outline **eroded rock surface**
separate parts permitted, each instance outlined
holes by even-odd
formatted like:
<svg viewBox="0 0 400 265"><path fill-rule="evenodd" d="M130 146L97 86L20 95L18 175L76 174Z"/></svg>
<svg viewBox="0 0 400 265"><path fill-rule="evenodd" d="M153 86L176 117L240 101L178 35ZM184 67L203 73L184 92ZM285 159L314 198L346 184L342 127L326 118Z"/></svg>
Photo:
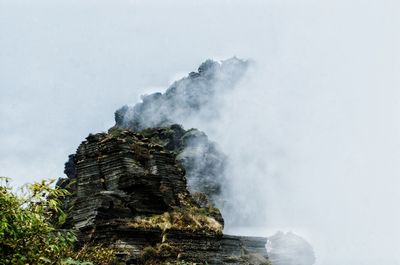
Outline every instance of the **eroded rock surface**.
<svg viewBox="0 0 400 265"><path fill-rule="evenodd" d="M101 243L116 249L120 260L127 264L150 264L181 260L212 264L268 264L265 246L267 238L249 238L222 235L223 221L220 211L207 201L207 195L192 196L187 189L185 170L177 158L172 137L167 141L163 140L163 129L146 131L142 133L113 128L107 133L89 135L79 147L75 155L70 157L66 165L66 173L70 173L69 177L58 182L59 186L68 188L73 195L65 202L65 207L71 209L67 224L78 232L80 243L91 242Z"/></svg>
<svg viewBox="0 0 400 265"><path fill-rule="evenodd" d="M248 69L249 62L234 57L220 62L211 60L207 60L200 65L197 71L189 73L188 76L176 81L163 93L159 92L142 96L142 101L132 106L124 106L115 112L116 126L123 128L127 128L134 131L140 131L147 128L154 128L168 126L176 123L186 125L192 121L209 121L218 116L220 101L218 97L223 96L228 90L233 90L235 86L244 75Z"/></svg>
<svg viewBox="0 0 400 265"><path fill-rule="evenodd" d="M174 124L169 126L154 128L148 128L140 132L144 136L161 145L166 149L176 155L176 159L182 164L185 169L188 182L188 189L192 194L200 192L206 194L210 201L217 206L222 206L222 202L220 196L222 188L221 185L225 179L224 173L226 164L226 157L218 148L216 144L209 140L206 134L196 129L184 130L181 125Z"/></svg>
<svg viewBox="0 0 400 265"><path fill-rule="evenodd" d="M226 157L214 142L210 141L204 132L194 129L187 129L193 126L197 128L201 124L209 123L219 116L221 98L234 89L237 84L244 76L249 66L249 62L234 57L220 62L209 60L202 63L196 72L191 72L185 77L171 84L164 93L160 92L142 96L142 101L132 106L124 106L115 112L115 127L143 133L153 139L158 141L167 149L175 153L186 170L189 191L205 193L217 207L223 207L223 200L222 195L223 184L226 180L225 172L226 164Z"/></svg>

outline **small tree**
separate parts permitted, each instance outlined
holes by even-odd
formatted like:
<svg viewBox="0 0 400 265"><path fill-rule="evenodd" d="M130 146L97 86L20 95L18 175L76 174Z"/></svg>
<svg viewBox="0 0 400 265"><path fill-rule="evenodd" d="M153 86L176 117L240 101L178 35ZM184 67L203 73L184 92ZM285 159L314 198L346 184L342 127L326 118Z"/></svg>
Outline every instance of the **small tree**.
<svg viewBox="0 0 400 265"><path fill-rule="evenodd" d="M6 264L48 264L53 263L58 260L71 250L76 239L75 235L70 231L60 230L59 227L65 220L66 214L60 209L60 199L69 194L66 190L50 187L54 181L43 180L41 182L25 185L17 194L12 192L9 186L9 179L2 176L0 190L0 259Z"/></svg>
<svg viewBox="0 0 400 265"><path fill-rule="evenodd" d="M71 231L60 228L66 219L66 213L60 208L62 198L69 195L68 191L58 188L52 188L53 180L45 180L24 186L16 193L12 192L9 186L9 179L4 177L0 177L0 259L3 265L50 264L94 264L91 262L78 262L82 258L91 260L98 264L109 264L113 260L114 252L112 250L98 246L88 247L86 246L82 249L74 251L74 244L76 241L76 235Z"/></svg>

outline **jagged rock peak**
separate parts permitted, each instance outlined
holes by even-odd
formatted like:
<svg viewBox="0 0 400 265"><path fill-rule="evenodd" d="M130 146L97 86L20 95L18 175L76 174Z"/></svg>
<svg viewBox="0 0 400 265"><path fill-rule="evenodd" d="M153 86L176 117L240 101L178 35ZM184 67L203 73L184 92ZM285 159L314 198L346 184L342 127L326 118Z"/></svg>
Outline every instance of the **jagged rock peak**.
<svg viewBox="0 0 400 265"><path fill-rule="evenodd" d="M69 179L74 180L74 191L75 199L72 203L74 224L78 228L94 225L99 222L110 219L131 218L156 214L161 214L179 209L185 209L189 206L193 209L200 207L188 192L186 186L185 172L181 164L176 161L175 155L167 150L160 144L147 138L142 134L115 128L106 133L90 134L79 147L76 154L73 158L74 166L72 170L71 159L68 166L74 174ZM218 210L209 206L206 210L210 210L210 217L214 218L221 226L217 229L222 230L223 220ZM87 211L81 212L82 207Z"/></svg>
<svg viewBox="0 0 400 265"><path fill-rule="evenodd" d="M218 103L216 100L217 96L226 91L233 88L246 72L249 62L234 57L220 62L211 60L207 60L200 65L197 72L192 72L186 77L174 82L163 94L159 92L148 95L142 96L142 101L131 107L126 105L115 112L116 127L128 128L135 131L139 131L147 128L151 128L169 125L176 123L185 125L187 119L210 119L216 116L218 111Z"/></svg>
<svg viewBox="0 0 400 265"><path fill-rule="evenodd" d="M138 132L142 132L156 140L166 148L176 154L178 159L185 168L188 181L188 188L191 193L200 192L206 194L210 200L218 207L224 207L224 200L221 195L224 191L222 185L226 180L225 170L227 158L214 142L210 141L206 134L196 129L184 130L183 126L193 126L197 128L203 124L210 122L218 116L222 97L232 90L238 82L245 74L250 62L235 57L219 62L208 59L200 65L197 72L190 72L188 76L176 81L163 93L159 92L143 96L142 101L132 106L124 106L115 112L115 119L116 123L114 127L127 129Z"/></svg>
<svg viewBox="0 0 400 265"><path fill-rule="evenodd" d="M66 179L58 181L59 185L70 190L72 196L65 200L66 208L71 210L66 226L73 229L78 233L79 244L92 243L99 243L116 249L120 261L126 264L167 264L180 260L190 261L200 264L268 264L265 244L267 239L226 236L222 234L223 220L219 210L208 203L207 196L201 193L191 195L186 188L185 171L177 159L175 152L167 150L160 141L154 139L149 131L145 134L117 128L113 128L107 133L90 134L81 144L75 155L70 157L66 172L73 173ZM248 260L258 261L253 263Z"/></svg>

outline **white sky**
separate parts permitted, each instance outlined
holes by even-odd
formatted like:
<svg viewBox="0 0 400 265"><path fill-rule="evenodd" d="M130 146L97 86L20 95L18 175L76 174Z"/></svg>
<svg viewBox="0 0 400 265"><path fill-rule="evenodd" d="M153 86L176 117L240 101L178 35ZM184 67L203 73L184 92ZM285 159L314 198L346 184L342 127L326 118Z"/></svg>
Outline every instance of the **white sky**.
<svg viewBox="0 0 400 265"><path fill-rule="evenodd" d="M122 105L136 103L141 94L167 87L175 77L194 70L207 58L222 59L234 56L254 59L258 66L250 82L244 83L230 99L220 129L212 128L211 136L232 153L233 159L243 159L244 155L253 156L250 163L234 172L250 172L259 195L264 188L267 214L267 226L296 228L311 240L319 256L319 265L333 265L400 264L399 226L400 148L400 61L400 2L393 0L267 1L87 1L81 0L41 1L0 0L0 170L0 175L12 177L17 185L45 178L56 178L62 175L64 162L90 132L106 131L113 123L113 112ZM240 186L240 179L235 178L232 184ZM238 143L238 148L229 148L233 142ZM244 189L243 196L247 196L249 190Z"/></svg>

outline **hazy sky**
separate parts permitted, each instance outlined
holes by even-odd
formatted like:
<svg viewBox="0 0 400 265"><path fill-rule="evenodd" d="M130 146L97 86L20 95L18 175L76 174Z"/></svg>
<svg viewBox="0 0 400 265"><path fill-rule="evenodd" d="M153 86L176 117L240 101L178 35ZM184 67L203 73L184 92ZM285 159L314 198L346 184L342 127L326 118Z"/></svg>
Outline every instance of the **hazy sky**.
<svg viewBox="0 0 400 265"><path fill-rule="evenodd" d="M315 247L320 265L400 264L400 205L400 117L400 2L383 0L277 1L143 1L40 1L0 0L0 175L12 177L17 185L44 178L56 178L62 175L64 162L90 132L106 131L113 123L113 113L120 105L137 103L141 94L166 88L175 79L195 69L207 58L222 59L234 56L253 59L257 66L225 102L220 127L208 127L210 136L232 155L232 186L237 189L238 196L250 200L250 194L257 194L257 206L265 210L259 212L265 220L265 229L292 229L306 237ZM252 185L242 185L244 175ZM261 229L248 233L262 233Z"/></svg>

